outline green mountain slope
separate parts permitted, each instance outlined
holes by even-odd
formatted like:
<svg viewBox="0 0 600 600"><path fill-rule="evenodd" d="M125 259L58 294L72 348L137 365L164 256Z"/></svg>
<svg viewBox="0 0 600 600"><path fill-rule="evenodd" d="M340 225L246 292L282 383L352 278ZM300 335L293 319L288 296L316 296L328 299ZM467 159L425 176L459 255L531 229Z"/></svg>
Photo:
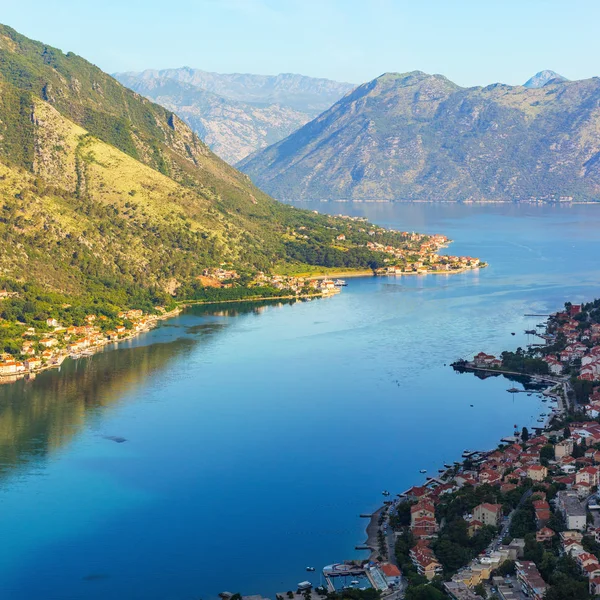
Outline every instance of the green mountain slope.
<svg viewBox="0 0 600 600"><path fill-rule="evenodd" d="M165 77L145 78L127 74L116 74L115 77L124 85L176 113L188 124L215 153L229 163L234 164L256 150L263 148L282 139L303 125L316 115L277 104L253 104L227 98L188 83Z"/></svg>
<svg viewBox="0 0 600 600"><path fill-rule="evenodd" d="M0 324L16 317L28 319L43 315L49 306L84 304L89 307L152 307L156 302L167 303L171 293L184 300L186 289L200 295L198 278L204 270L228 263L242 274L242 282L258 271L303 269L302 263L331 267L362 267L375 264L380 257L365 249L364 235L352 230L347 221L298 210L278 203L253 186L248 177L216 157L182 121L171 112L130 91L84 59L27 39L8 27L0 25L0 288L19 292L19 301L0 299ZM344 249L335 248L335 236L341 232L348 234ZM387 244L404 242L403 236L390 234Z"/></svg>
<svg viewBox="0 0 600 600"><path fill-rule="evenodd" d="M505 201L531 199L556 200L562 197L596 200L600 195L600 79L550 82L538 89L497 84L482 88L461 88L441 76L415 72L406 74L387 74L359 87L317 118L284 140L247 158L237 165L258 185L279 199L319 199L421 201Z"/></svg>

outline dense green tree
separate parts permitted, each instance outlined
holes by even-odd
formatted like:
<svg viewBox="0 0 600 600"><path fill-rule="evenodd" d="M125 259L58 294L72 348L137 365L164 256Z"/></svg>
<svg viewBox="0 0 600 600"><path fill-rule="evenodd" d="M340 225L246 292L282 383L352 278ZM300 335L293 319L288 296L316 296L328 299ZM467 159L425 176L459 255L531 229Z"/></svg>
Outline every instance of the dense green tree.
<svg viewBox="0 0 600 600"><path fill-rule="evenodd" d="M443 592L430 584L426 584L413 587L409 587L406 592L405 596L405 600L445 600L446 596Z"/></svg>

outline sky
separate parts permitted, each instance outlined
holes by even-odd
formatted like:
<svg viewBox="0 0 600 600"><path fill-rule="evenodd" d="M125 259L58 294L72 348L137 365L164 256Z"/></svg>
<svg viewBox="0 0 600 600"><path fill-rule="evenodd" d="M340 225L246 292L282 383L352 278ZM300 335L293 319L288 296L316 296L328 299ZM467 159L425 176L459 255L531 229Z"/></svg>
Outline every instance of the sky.
<svg viewBox="0 0 600 600"><path fill-rule="evenodd" d="M442 74L462 86L496 83L520 84L542 69L551 69L573 80L599 75L600 37L597 32L600 15L599 0L307 0L104 0L100 2L61 0L0 0L0 21L31 37L62 49L78 53L108 72L187 66L210 71L270 74L295 73L357 83L368 81L387 71L404 72L415 70Z"/></svg>

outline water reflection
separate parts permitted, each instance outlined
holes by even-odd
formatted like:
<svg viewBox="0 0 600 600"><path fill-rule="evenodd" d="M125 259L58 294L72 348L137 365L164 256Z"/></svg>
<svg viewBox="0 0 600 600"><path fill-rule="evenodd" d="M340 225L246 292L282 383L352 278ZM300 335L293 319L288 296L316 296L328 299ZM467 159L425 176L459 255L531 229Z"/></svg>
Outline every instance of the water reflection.
<svg viewBox="0 0 600 600"><path fill-rule="evenodd" d="M227 325L226 319L246 314L260 314L267 309L281 307L294 301L252 302L228 305L192 306L179 317L163 323L156 329L118 347L108 347L94 356L77 360L67 359L58 370L46 371L29 380L23 378L12 383L0 386L0 476L6 476L18 469L43 462L45 457L65 446L80 430L103 410L122 401L152 377L168 370L174 362L184 359L199 345L208 345Z"/></svg>
<svg viewBox="0 0 600 600"><path fill-rule="evenodd" d="M156 343L106 350L90 358L65 361L60 370L47 371L28 381L24 380L0 387L0 474L5 475L21 467L42 461L46 455L55 451L67 444L98 410L112 405L125 397L154 374L169 368L171 363L182 358L199 344L207 344L221 328L212 324L202 324L195 327L191 336L164 343ZM147 335L159 342L162 332L158 330Z"/></svg>

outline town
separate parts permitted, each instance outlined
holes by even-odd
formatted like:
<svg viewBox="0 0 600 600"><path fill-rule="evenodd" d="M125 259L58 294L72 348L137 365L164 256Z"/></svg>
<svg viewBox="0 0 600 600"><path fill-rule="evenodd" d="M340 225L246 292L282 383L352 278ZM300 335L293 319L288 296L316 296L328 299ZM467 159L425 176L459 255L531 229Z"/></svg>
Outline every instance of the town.
<svg viewBox="0 0 600 600"><path fill-rule="evenodd" d="M314 592L332 598L372 598L371 593L394 600L435 600L449 597L458 600L496 599L503 600L549 600L586 599L600 596L600 499L597 495L600 482L600 299L585 305L566 303L564 310L548 316L547 322L526 333L544 340L544 344L530 344L528 349L502 353L499 358L481 351L471 361L461 360L453 364L456 369L507 376L528 376L531 388L506 390L539 394L550 408L539 427L516 429L491 451L464 450L462 461L444 465L437 476L427 476L425 482L402 492L370 516L366 548L371 551L370 559L330 565L322 571L326 584ZM304 581L298 591L310 597L312 585Z"/></svg>
<svg viewBox="0 0 600 600"><path fill-rule="evenodd" d="M78 358L91 355L107 345L126 340L151 329L161 320L174 316L180 312L179 307L168 312L164 307L156 306L154 314L145 314L142 310L136 309L121 312L117 316L121 324L107 330L102 325L108 321L107 316L90 314L85 317L85 324L80 326L64 326L53 317L47 318L40 329L17 323L21 330L22 343L17 356L7 353L0 354L0 383L11 383L23 377L35 377L36 373L45 369L59 367L67 357Z"/></svg>

